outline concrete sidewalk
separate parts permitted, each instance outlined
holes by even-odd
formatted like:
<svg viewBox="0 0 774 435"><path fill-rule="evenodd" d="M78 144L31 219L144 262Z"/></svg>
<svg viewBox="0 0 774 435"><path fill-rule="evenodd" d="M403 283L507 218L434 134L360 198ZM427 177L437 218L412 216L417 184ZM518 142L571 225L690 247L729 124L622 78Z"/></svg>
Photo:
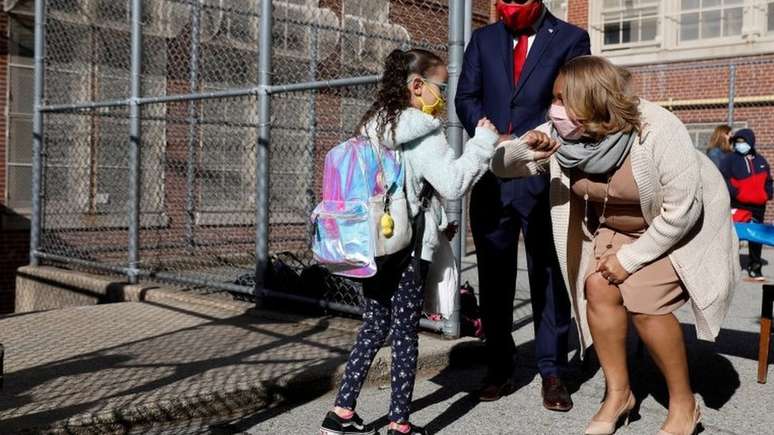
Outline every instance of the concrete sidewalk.
<svg viewBox="0 0 774 435"><path fill-rule="evenodd" d="M359 321L326 317L304 318L251 310L249 304L198 304L177 296L168 298L155 297L151 303L120 303L8 316L0 320L0 340L5 346L5 385L0 398L0 434L42 431L67 433L120 433L130 429L144 433L139 427L165 422L177 424L191 420L215 421L247 415L282 402L319 397L333 387L351 346ZM420 369L426 373L434 373L447 366L452 342L424 335L421 340ZM382 349L369 376L372 383L387 380L390 362L388 349Z"/></svg>
<svg viewBox="0 0 774 435"><path fill-rule="evenodd" d="M518 388L515 393L497 402L482 403L477 400L476 392L485 373L484 363L480 358L451 367L435 376L418 380L414 393L412 420L417 424L427 427L430 433L472 435L509 434L526 435L543 434L560 435L581 433L598 408L605 389L603 374L593 357L583 366L572 352L570 370L566 377L573 393L575 407L569 414L546 411L541 404L541 384L534 359L534 336L530 325L516 330L513 334L517 349L514 380ZM683 326L688 349L692 387L704 404L703 415L704 434L773 434L774 426L774 359L769 366L769 383L764 385L756 383L761 283L743 282L736 288L732 306L715 344L696 340L693 324L693 316L687 306L676 312ZM666 417L667 394L663 378L646 352L640 355L635 352L637 341L634 332L630 332L629 365L633 389L638 401L637 413L640 418L616 433L623 435L656 434ZM277 409L265 410L223 428L221 433L273 434L278 433L314 433L333 401L331 394ZM386 384L381 388L365 388L358 401L358 412L368 422L372 422L385 433L390 392ZM774 259L774 251L765 250L764 257ZM767 266L763 271L772 274L774 268Z"/></svg>
<svg viewBox="0 0 774 435"><path fill-rule="evenodd" d="M359 324L357 320L332 317L307 317L252 310L252 304L219 300L162 289L142 290L142 302L127 302L0 317L0 341L6 346L5 387L0 398L0 433L162 433L166 434L229 433L312 433L332 399L331 392L338 380ZM535 376L533 334L527 319L530 313L524 260L520 262L519 288L514 302L515 318L523 320L513 333L518 346L518 383L523 387L506 401L481 407L471 396L483 374L480 341L473 339L448 341L427 333L420 337L419 381L415 395L417 423L431 422L431 428L446 433L578 433L598 402L604 387L599 368L586 372L577 365L576 410L566 417L543 412L539 406L539 379ZM762 399L771 396L773 386L755 384L755 359L757 355L757 317L760 312L760 284L741 283L717 346L697 343L691 334L691 315L684 309L679 313L688 334L694 382L707 403L710 433L765 433L774 423L770 411L762 418ZM645 356L633 361L647 422L623 433L655 432L664 412L660 378ZM367 417L384 411L389 395L390 348L381 349L369 375L369 383L359 404ZM469 257L464 264L464 278L477 285L474 259ZM511 416L513 406L525 411ZM771 259L774 251L766 250L764 256Z"/></svg>

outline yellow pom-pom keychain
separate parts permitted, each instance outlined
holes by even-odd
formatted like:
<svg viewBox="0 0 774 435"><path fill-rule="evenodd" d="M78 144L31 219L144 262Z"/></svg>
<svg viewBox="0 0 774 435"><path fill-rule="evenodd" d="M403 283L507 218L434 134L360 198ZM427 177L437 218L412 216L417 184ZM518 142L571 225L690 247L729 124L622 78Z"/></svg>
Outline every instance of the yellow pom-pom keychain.
<svg viewBox="0 0 774 435"><path fill-rule="evenodd" d="M390 214L387 212L381 216L380 222L382 233L385 237L390 238L394 235L394 220Z"/></svg>

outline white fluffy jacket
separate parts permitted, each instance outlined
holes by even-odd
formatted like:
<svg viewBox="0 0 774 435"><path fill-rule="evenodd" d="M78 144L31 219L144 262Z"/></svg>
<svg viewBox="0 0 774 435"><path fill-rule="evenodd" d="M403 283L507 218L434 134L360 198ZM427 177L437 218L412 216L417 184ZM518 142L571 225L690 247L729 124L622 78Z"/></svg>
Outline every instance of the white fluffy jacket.
<svg viewBox="0 0 774 435"><path fill-rule="evenodd" d="M467 142L464 152L458 159L448 143L445 133L439 120L413 107L403 111L398 118L394 138L391 126L387 126L383 140L379 140L376 131L376 124L373 120L367 125L362 133L369 137L373 144L379 144L390 149L400 150L401 159L406 168L406 191L412 217L419 213L419 195L425 180L431 184L435 191L431 206L426 213L426 224L423 240L422 259L431 261L439 242L439 233L447 227L448 223L441 200L456 200L462 197L487 170L498 138L497 134L489 130L480 128L476 130L475 136Z"/></svg>
<svg viewBox="0 0 774 435"><path fill-rule="evenodd" d="M732 292L740 275L738 240L731 219L729 194L721 175L709 159L695 149L684 125L672 113L653 103L642 100L640 107L643 130L630 153L634 177L640 194L642 213L649 225L647 231L636 241L621 248L617 256L623 267L632 273L665 255L669 258L689 293L696 320L697 335L700 339L713 340L717 335L731 302ZM584 348L592 344L587 322L583 272L592 252L590 234L583 221L584 201L571 193L569 171L560 167L555 158L535 162L533 152L520 140L504 142L498 148L492 162L493 172L502 177L520 177L548 171L551 179L550 190L551 212L556 252L567 286ZM537 129L548 133L550 125L544 124Z"/></svg>

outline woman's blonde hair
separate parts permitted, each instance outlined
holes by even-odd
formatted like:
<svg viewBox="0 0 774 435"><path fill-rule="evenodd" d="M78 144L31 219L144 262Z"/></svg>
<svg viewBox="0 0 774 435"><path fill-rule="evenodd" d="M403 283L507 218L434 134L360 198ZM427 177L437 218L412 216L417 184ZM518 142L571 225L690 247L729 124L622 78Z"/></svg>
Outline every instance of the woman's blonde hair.
<svg viewBox="0 0 774 435"><path fill-rule="evenodd" d="M731 126L725 125L720 125L715 128L711 137L709 141L707 149L710 150L716 148L720 148L724 153L728 153L732 152L731 144L727 136L732 130Z"/></svg>
<svg viewBox="0 0 774 435"><path fill-rule="evenodd" d="M598 140L610 134L621 132L641 131L641 121L639 109L639 98L631 92L631 72L613 64L605 58L594 56L581 56L570 61L560 69L557 80L562 77L564 81L562 92L563 103L573 117L583 124L586 134Z"/></svg>

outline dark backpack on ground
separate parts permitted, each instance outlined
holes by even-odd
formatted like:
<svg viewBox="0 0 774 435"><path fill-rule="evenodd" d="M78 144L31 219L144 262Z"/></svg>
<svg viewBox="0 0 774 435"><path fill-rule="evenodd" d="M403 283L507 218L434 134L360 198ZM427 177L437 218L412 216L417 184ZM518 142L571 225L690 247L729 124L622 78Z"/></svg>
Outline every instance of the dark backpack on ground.
<svg viewBox="0 0 774 435"><path fill-rule="evenodd" d="M484 333L481 321L478 303L474 289L468 281L460 287L460 332L461 336L468 336L480 338L484 338Z"/></svg>

